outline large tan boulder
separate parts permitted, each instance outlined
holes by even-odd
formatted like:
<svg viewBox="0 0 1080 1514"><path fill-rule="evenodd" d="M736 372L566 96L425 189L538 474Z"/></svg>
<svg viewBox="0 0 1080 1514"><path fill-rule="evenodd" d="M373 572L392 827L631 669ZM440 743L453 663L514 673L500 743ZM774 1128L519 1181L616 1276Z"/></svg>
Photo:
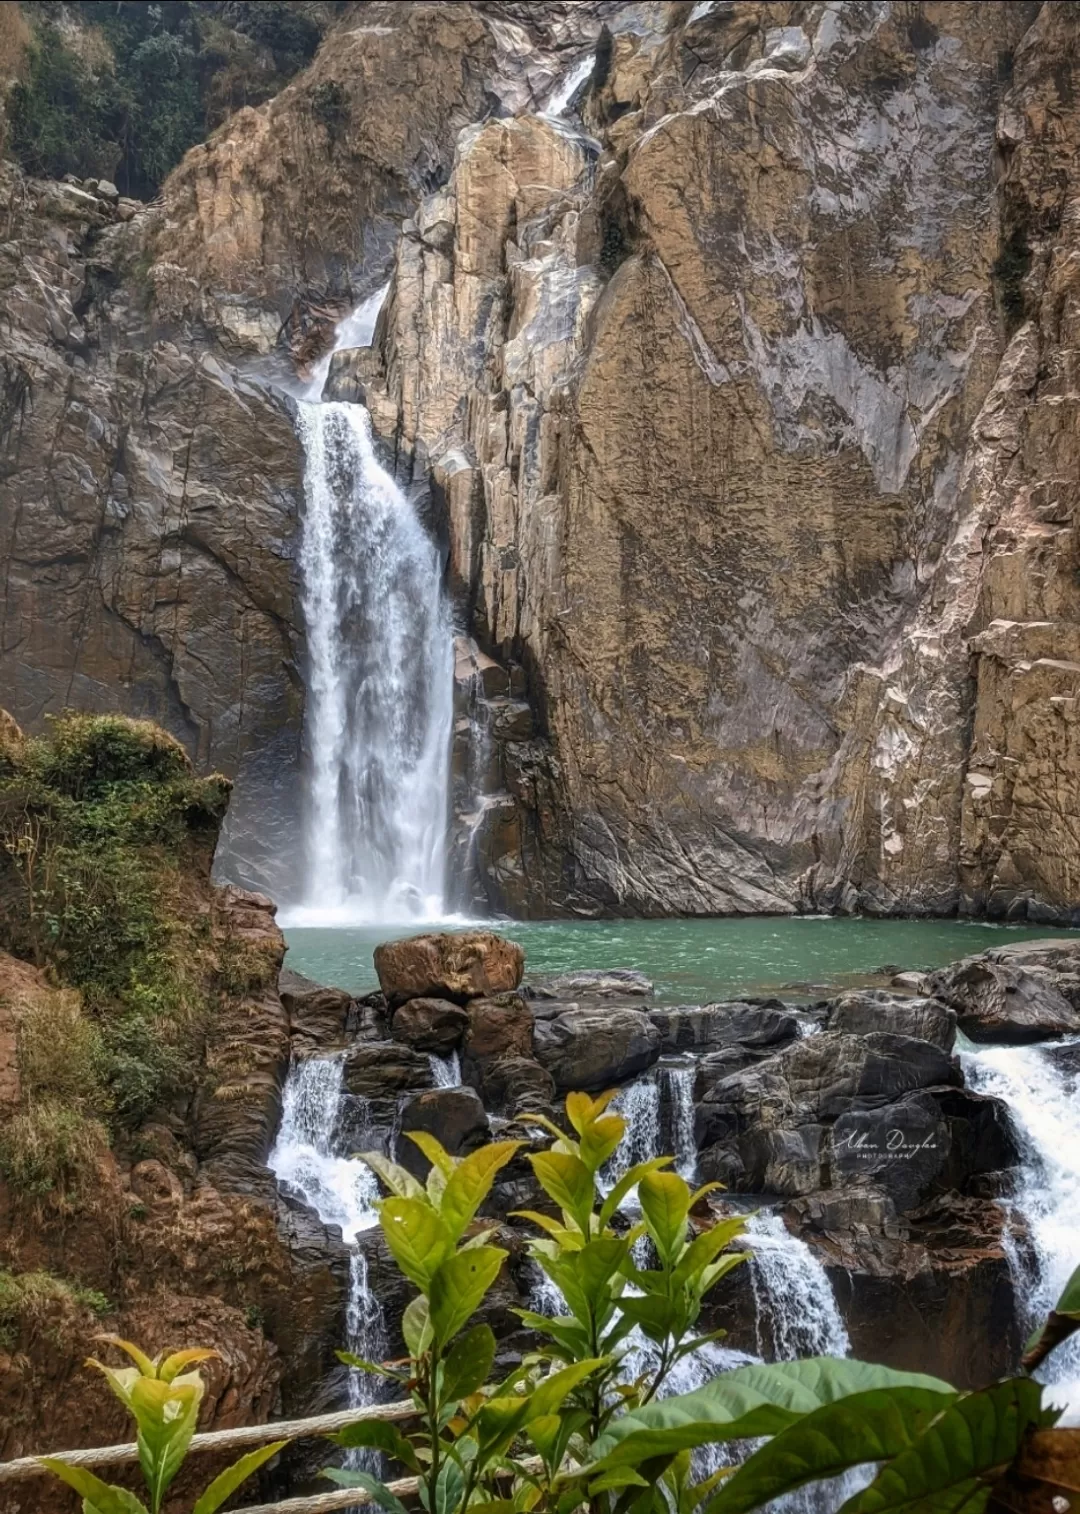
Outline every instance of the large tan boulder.
<svg viewBox="0 0 1080 1514"><path fill-rule="evenodd" d="M520 983L524 972L524 950L517 944L486 930L456 934L443 933L422 935L380 945L374 951L374 963L383 993L394 1007L414 998L440 998L462 1003L475 998L513 991Z"/></svg>

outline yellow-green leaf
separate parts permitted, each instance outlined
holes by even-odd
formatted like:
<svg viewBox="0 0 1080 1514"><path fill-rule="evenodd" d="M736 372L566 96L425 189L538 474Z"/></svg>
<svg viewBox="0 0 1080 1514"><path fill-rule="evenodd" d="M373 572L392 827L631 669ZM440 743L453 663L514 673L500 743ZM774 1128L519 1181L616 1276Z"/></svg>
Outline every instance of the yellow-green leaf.
<svg viewBox="0 0 1080 1514"><path fill-rule="evenodd" d="M673 1262L680 1252L685 1240L691 1194L688 1184L675 1172L656 1171L643 1175L638 1185L638 1199L648 1228L660 1256L665 1263Z"/></svg>
<svg viewBox="0 0 1080 1514"><path fill-rule="evenodd" d="M481 1147L460 1161L448 1177L440 1208L441 1215L454 1241L458 1240L488 1194L498 1173L511 1160L523 1143L519 1141L491 1143Z"/></svg>
<svg viewBox="0 0 1080 1514"><path fill-rule="evenodd" d="M134 1494L119 1486L107 1484L84 1468L71 1466L55 1458L43 1457L38 1459L39 1463L72 1488L100 1514L148 1514L146 1507Z"/></svg>
<svg viewBox="0 0 1080 1514"><path fill-rule="evenodd" d="M538 1181L552 1200L571 1218L583 1235L588 1235L594 1198L594 1178L580 1158L572 1155L549 1151L531 1155L530 1161Z"/></svg>
<svg viewBox="0 0 1080 1514"><path fill-rule="evenodd" d="M450 1253L454 1242L445 1223L424 1198L395 1198L384 1200L379 1207L380 1223L391 1251L401 1271L418 1287L427 1290L435 1273Z"/></svg>
<svg viewBox="0 0 1080 1514"><path fill-rule="evenodd" d="M425 1190L421 1184L405 1169L378 1152L357 1153L354 1159L362 1162L372 1170L391 1194L404 1198L423 1198Z"/></svg>
<svg viewBox="0 0 1080 1514"><path fill-rule="evenodd" d="M497 1247L483 1247L459 1252L445 1261L432 1277L429 1294L431 1323L436 1339L444 1344L453 1338L474 1312L495 1280L507 1253Z"/></svg>
<svg viewBox="0 0 1080 1514"><path fill-rule="evenodd" d="M449 1178L455 1167L455 1160L433 1134L422 1130L403 1132L418 1148L433 1166L441 1172L445 1178Z"/></svg>
<svg viewBox="0 0 1080 1514"><path fill-rule="evenodd" d="M241 1457L216 1477L197 1500L191 1514L214 1514L239 1486L261 1466L284 1448L289 1442L285 1439L258 1448Z"/></svg>
<svg viewBox="0 0 1080 1514"><path fill-rule="evenodd" d="M156 1374L159 1378L168 1383L173 1381L186 1367L212 1359L220 1359L220 1353L214 1350L205 1348L193 1348L171 1354L162 1362Z"/></svg>

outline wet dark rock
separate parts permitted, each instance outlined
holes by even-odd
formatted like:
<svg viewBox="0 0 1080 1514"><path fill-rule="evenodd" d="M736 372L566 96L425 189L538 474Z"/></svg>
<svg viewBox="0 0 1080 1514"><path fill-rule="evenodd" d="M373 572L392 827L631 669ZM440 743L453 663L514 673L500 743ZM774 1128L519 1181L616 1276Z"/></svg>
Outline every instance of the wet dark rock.
<svg viewBox="0 0 1080 1514"><path fill-rule="evenodd" d="M486 1142L490 1133L489 1121L480 1097L473 1089L465 1087L432 1089L412 1096L403 1105L400 1116L400 1135L397 1146L398 1161L421 1180L426 1177L430 1164L416 1145L407 1138L410 1131L424 1131L436 1137L451 1155L462 1156Z"/></svg>
<svg viewBox="0 0 1080 1514"><path fill-rule="evenodd" d="M533 1016L530 1007L520 995L507 993L493 998L475 999L467 1007L468 1022L464 1041L463 1068L470 1081L481 1081L486 1068L493 1062L506 1058L531 1058L533 1051Z"/></svg>
<svg viewBox="0 0 1080 1514"><path fill-rule="evenodd" d="M525 990L530 996L542 999L635 998L647 998L653 993L653 983L646 975L636 970L622 969L584 970L552 975L531 979Z"/></svg>
<svg viewBox="0 0 1080 1514"><path fill-rule="evenodd" d="M342 1091L367 1101L370 1108L372 1123L390 1127L394 1123L402 1095L431 1087L433 1080L429 1057L395 1041L360 1042L350 1048L345 1060Z"/></svg>
<svg viewBox="0 0 1080 1514"><path fill-rule="evenodd" d="M831 1002L827 1028L837 1033L860 1035L878 1032L886 1032L928 1041L945 1052L951 1052L955 1041L956 1016L954 1011L937 999L905 996L874 989L863 989L847 992Z"/></svg>
<svg viewBox="0 0 1080 1514"><path fill-rule="evenodd" d="M513 1055L498 1059L485 1066L482 1076L481 1092L486 1107L512 1117L526 1111L545 1111L555 1098L555 1082L549 1071L533 1058Z"/></svg>
<svg viewBox="0 0 1080 1514"><path fill-rule="evenodd" d="M533 1037L536 1058L549 1070L560 1092L578 1089L595 1091L623 1083L643 1072L659 1059L662 1034L643 1011L614 1006L601 1008L578 1008L551 1019L536 1021Z"/></svg>
<svg viewBox="0 0 1080 1514"><path fill-rule="evenodd" d="M322 985L284 966L279 976L279 994L289 1017L290 1035L302 1037L316 1046L325 1046L340 1042L346 1031L353 1000L347 990Z"/></svg>
<svg viewBox="0 0 1080 1514"><path fill-rule="evenodd" d="M469 1023L469 1017L463 1008L447 1000L428 998L418 998L407 1001L394 1012L391 1024L391 1034L394 1039L410 1046L419 1051L445 1056L459 1046Z"/></svg>
<svg viewBox="0 0 1080 1514"><path fill-rule="evenodd" d="M799 1021L779 999L757 1002L735 1001L698 1006L681 1006L650 1011L650 1019L662 1035L662 1050L665 1054L738 1045L755 1048L771 1048L790 1043L799 1036Z"/></svg>
<svg viewBox="0 0 1080 1514"><path fill-rule="evenodd" d="M1026 1044L1080 1032L1080 1013L1060 989L1053 968L1044 964L1038 973L1017 965L1016 957L1001 959L1001 954L986 954L953 964L931 975L929 984L932 993L956 1010L958 1026L971 1040Z"/></svg>
<svg viewBox="0 0 1080 1514"><path fill-rule="evenodd" d="M487 930L455 934L443 933L422 935L380 945L374 950L374 965L387 1000L394 1007L414 998L444 998L461 1004L475 998L513 991L521 981L524 965L524 951L519 945Z"/></svg>

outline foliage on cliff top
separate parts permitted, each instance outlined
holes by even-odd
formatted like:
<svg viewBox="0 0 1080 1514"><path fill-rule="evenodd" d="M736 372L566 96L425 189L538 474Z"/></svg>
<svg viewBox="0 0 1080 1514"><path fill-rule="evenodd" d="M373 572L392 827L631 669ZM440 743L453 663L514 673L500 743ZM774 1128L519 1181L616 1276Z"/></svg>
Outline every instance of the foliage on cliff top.
<svg viewBox="0 0 1080 1514"><path fill-rule="evenodd" d="M185 152L238 107L268 100L315 54L325 16L335 8L285 0L238 0L228 3L170 0L166 3L81 1L66 8L24 0L22 9L33 28L21 72L9 99L9 149L29 173L58 177L68 172L114 179L123 193L150 198Z"/></svg>
<svg viewBox="0 0 1080 1514"><path fill-rule="evenodd" d="M112 1307L108 1299L97 1290L85 1289L46 1271L15 1273L0 1267L0 1350L9 1350L16 1342L22 1324L38 1325L56 1310L73 1307L91 1310L97 1316L107 1315Z"/></svg>
<svg viewBox="0 0 1080 1514"><path fill-rule="evenodd" d="M208 1016L223 988L221 941L215 937L209 867L230 787L224 778L198 778L181 746L156 726L115 716L67 714L53 720L45 738L25 740L11 727L0 728L0 946L49 970L56 981L81 993L38 1002L18 1014L18 1054L22 1107L0 1138L0 1170L28 1192L69 1191L92 1158L95 1126L102 1120L115 1130L136 1128L163 1099L194 1086Z"/></svg>

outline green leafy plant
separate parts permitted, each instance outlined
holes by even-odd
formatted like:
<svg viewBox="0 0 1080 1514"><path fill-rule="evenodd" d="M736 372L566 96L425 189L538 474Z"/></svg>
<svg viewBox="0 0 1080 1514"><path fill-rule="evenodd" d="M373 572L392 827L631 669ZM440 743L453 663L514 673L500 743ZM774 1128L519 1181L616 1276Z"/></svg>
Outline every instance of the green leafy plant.
<svg viewBox="0 0 1080 1514"><path fill-rule="evenodd" d="M465 1328L495 1282L507 1253L491 1243L494 1229L473 1223L499 1172L518 1152L520 1142L494 1143L458 1161L426 1132L409 1133L432 1166L425 1185L377 1152L363 1155L390 1193L380 1206L380 1223L396 1263L420 1292L404 1313L403 1331L409 1355L405 1363L370 1363L342 1354L350 1365L393 1378L413 1397L421 1427L413 1434L371 1419L332 1436L344 1448L378 1450L416 1474L421 1504L432 1514L474 1506L509 1511L504 1485L515 1484L514 1507L570 1507L593 1496L581 1473L567 1470L568 1460L585 1467L588 1448L626 1408L653 1400L676 1362L714 1336L693 1335L705 1294L747 1255L725 1251L746 1221L728 1220L694 1234L689 1211L708 1189L693 1192L664 1157L634 1166L604 1194L598 1177L623 1140L626 1122L608 1109L612 1092L596 1099L573 1093L567 1100L568 1132L539 1117L528 1117L555 1135L551 1147L528 1157L554 1213L523 1212L540 1232L531 1243L532 1256L562 1293L567 1312L555 1318L517 1311L542 1341L504 1381L486 1385L495 1355L495 1337L486 1322ZM345 1486L362 1487L386 1509L401 1514L402 1504L388 1486L369 1471L329 1468L325 1475ZM656 1347L652 1369L629 1379L625 1343L636 1328ZM620 1206L637 1189L642 1221L620 1232L613 1228ZM639 1266L634 1247L648 1237L658 1265ZM620 1474L603 1486L620 1486L627 1480Z"/></svg>
<svg viewBox="0 0 1080 1514"><path fill-rule="evenodd" d="M135 1365L115 1369L92 1359L89 1363L104 1375L111 1389L136 1421L139 1460L149 1499L145 1503L122 1486L106 1483L88 1470L50 1457L38 1457L39 1463L82 1496L84 1514L159 1514L167 1491L183 1465L195 1431L205 1385L198 1370L188 1370L218 1355L215 1351L198 1348L150 1357L130 1343L112 1335L100 1338L124 1351ZM192 1506L191 1514L214 1514L245 1480L289 1443L280 1439L244 1455L214 1478Z"/></svg>
<svg viewBox="0 0 1080 1514"><path fill-rule="evenodd" d="M740 1218L696 1227L691 1214L706 1190L693 1193L664 1157L635 1166L604 1194L598 1177L624 1137L624 1121L600 1100L576 1093L567 1100L568 1132L536 1116L555 1138L550 1148L528 1157L554 1212L518 1212L538 1228L529 1250L565 1300L565 1312L554 1318L518 1310L541 1342L506 1379L489 1384L496 1343L489 1325L469 1321L493 1284L506 1254L474 1220L499 1171L517 1153L517 1143L499 1143L456 1161L428 1134L411 1137L433 1165L425 1185L377 1153L363 1157L389 1190L379 1220L398 1266L420 1291L405 1313L406 1360L375 1364L342 1354L350 1365L391 1378L412 1398L419 1426L409 1433L380 1420L364 1420L331 1437L341 1446L379 1451L406 1469L427 1514L576 1514L746 1514L809 1485L863 1468L866 1484L843 1502L840 1514L979 1514L990 1505L1035 1514L1067 1514L1080 1488L1080 1431L1058 1430L1040 1384L1023 1375L965 1393L934 1377L852 1360L827 1358L741 1366L688 1394L663 1396L676 1362L718 1335L694 1335L704 1297L747 1254L726 1249L745 1226ZM1080 1268L1042 1330L1029 1343L1025 1363L1033 1367L1080 1326ZM330 1468L324 1474L346 1487L361 1487L389 1514L405 1514L399 1493L371 1471ZM765 1439L745 1460L702 1476L694 1470L695 1450ZM633 1375L627 1365L632 1331L652 1342L648 1370ZM627 1228L619 1211L635 1190L641 1219Z"/></svg>

